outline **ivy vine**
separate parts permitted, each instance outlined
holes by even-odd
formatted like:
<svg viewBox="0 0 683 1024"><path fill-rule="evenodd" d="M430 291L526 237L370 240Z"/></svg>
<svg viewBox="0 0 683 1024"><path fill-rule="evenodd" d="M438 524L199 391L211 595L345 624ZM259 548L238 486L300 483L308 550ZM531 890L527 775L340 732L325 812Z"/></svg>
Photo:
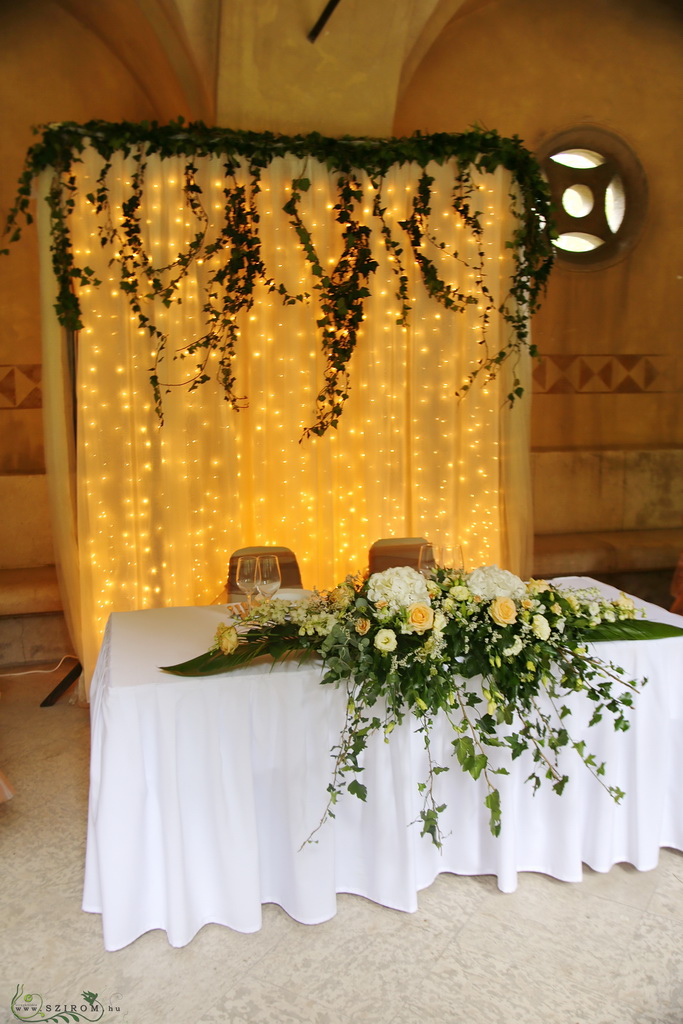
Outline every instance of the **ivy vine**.
<svg viewBox="0 0 683 1024"><path fill-rule="evenodd" d="M343 248L334 268L325 270L302 212L302 196L312 185L303 172L292 180L289 198L283 207L311 270L321 345L326 359L325 376L315 401L315 419L302 436L320 435L338 423L349 394L349 361L355 348L377 262L372 253L373 229L358 216L363 196L360 174L364 171L373 187L372 216L394 275L399 325L408 325L411 311L405 255L411 253L428 294L454 315L475 304L479 311L481 355L460 392L465 393L479 376L492 380L503 362L525 350L537 354L528 335L528 320L538 307L553 263L550 195L537 162L516 137L503 138L493 131L476 128L461 134L416 135L400 139L330 139L318 134L291 136L223 130L181 120L168 124L91 122L50 124L34 130L41 138L29 149L5 230L10 243L19 241L22 222L31 223L32 180L49 167L53 175L46 199L50 210L52 264L59 288L55 309L60 323L74 332L83 327L77 285L100 285L92 269L75 263L69 228L76 202L77 181L74 169L87 145L93 147L104 160L94 190L85 197L99 215L101 243L112 251L112 264L118 264L121 288L139 325L153 341L156 354L149 373L157 413L163 423L163 362L168 356L168 335L152 314L154 299L167 308L180 301L180 285L193 266L202 261L204 331L171 357L192 360L185 384L191 391L210 379L207 368L212 353L218 356L217 378L225 399L237 410L245 406L233 369L242 318L253 306L257 284L278 295L285 305L312 301L308 293L293 294L269 272L262 255L257 200L262 172L274 158L289 155L321 161L335 176L337 201L331 214L340 226ZM170 264L158 267L145 247L142 225L147 165L149 156L184 158L182 192L195 226L192 239ZM486 282L482 214L477 208L476 172L492 173L501 166L512 173L510 204L517 226L509 242L514 270L508 295L497 306ZM476 242L476 257L467 257L437 239L430 222L434 180L427 170L430 161L455 165L451 209ZM399 223L401 237L387 220L383 186L390 167L415 163L421 170L409 217ZM223 216L216 238L208 242L209 219L197 173L198 158L220 156L224 165ZM115 225L110 206L108 178L115 153L132 158L134 167L120 225ZM451 259L474 274L474 290L451 286L444 280L433 254ZM496 313L508 324L504 344L494 352L488 350L489 324ZM511 403L524 392L515 373L508 399ZM236 170L246 164L249 173L246 180Z"/></svg>

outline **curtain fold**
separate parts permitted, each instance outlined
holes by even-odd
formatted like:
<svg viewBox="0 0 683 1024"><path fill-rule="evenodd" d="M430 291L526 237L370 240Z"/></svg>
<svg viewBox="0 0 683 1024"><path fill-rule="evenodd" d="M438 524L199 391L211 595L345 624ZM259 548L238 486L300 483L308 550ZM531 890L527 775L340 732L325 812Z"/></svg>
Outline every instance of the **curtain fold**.
<svg viewBox="0 0 683 1024"><path fill-rule="evenodd" d="M121 293L116 255L100 244L98 216L84 196L94 188L102 160L88 148L75 168L79 188L71 227L74 250L94 270L103 285L79 289L84 325L78 344L77 527L74 531L72 474L68 470L59 333L50 304L48 224L44 213L39 224L45 270L43 291L46 379L46 435L52 431L49 471L54 495L55 535L75 639L89 679L109 612L136 608L211 603L224 586L230 552L248 544L279 544L295 550L306 587L327 587L367 564L369 546L380 537L425 535L436 544L462 544L468 566L497 563L519 573L528 570L531 529L528 396L507 410L508 375L455 397L482 353L481 310L474 304L454 316L429 297L406 241L402 255L412 309L407 327L398 323L395 264L383 243L372 211L373 185L362 172L361 219L371 227L377 269L370 282L362 330L350 366L351 391L337 430L300 442L302 430L314 420L314 401L324 379L325 361L315 324L320 315L312 274L284 208L293 178L305 174L312 184L300 203L323 266L333 266L342 250L341 227L330 215L337 198L334 173L310 158L278 157L263 172L257 200L263 255L270 272L294 294L307 293L311 299L286 306L278 295L257 284L253 308L242 316L235 367L238 393L248 395L248 408L232 411L213 382L186 393L192 360L171 358L203 330L203 266L193 264L177 290L182 303L153 311L171 339L162 368L165 425L159 427L148 378L155 351ZM144 244L161 267L173 261L197 230L181 191L183 160L149 157L140 223ZM445 278L465 291L473 288L477 243L454 218L450 204L454 168L447 164L427 168L434 177L431 254ZM484 272L496 306L506 297L513 265L507 243L514 229L508 172L479 176L477 196L485 223ZM406 163L391 169L382 186L387 221L400 236L399 222L409 216L421 169ZM215 237L224 208L225 173L221 159L205 157L194 161L209 222L208 237ZM114 224L131 189L132 162L114 154L109 179ZM506 324L493 316L487 344L494 353L507 343ZM526 354L516 368L518 378L529 376ZM243 167L236 175L246 185L249 176ZM206 373L217 369L212 355Z"/></svg>
<svg viewBox="0 0 683 1024"><path fill-rule="evenodd" d="M76 497L78 485L76 480L72 367L68 350L66 333L59 323L53 307L57 298L57 286L52 267L50 247L50 215L45 201L53 172L48 170L41 174L37 184L37 225L40 242L39 249L42 347L43 415L44 447L55 561L65 622L73 645L73 650L83 665L84 658L80 570L76 515ZM78 682L77 699L80 704L87 699L86 677L82 674Z"/></svg>

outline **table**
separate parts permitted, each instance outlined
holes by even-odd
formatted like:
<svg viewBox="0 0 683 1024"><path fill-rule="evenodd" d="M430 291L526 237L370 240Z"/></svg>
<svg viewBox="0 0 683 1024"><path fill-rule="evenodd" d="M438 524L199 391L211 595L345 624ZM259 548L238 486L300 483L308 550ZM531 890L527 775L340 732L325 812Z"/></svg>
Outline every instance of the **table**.
<svg viewBox="0 0 683 1024"><path fill-rule="evenodd" d="M446 838L441 852L419 834L417 783L426 777L425 749L409 718L392 734L391 743L371 742L365 761L366 804L346 793L312 844L301 846L322 817L332 765L330 751L339 736L344 714L344 692L320 683L318 664L253 665L221 676L186 679L162 673L157 666L181 662L207 649L225 610L214 606L113 613L109 621L91 690L92 755L83 910L101 914L106 950L120 949L150 929L164 929L172 946L185 946L205 923L217 923L245 933L260 929L262 904L275 902L297 921L314 925L335 916L337 893L354 893L401 911L416 911L419 893L441 873L496 876L501 891L515 891L518 871L538 871L568 882L580 882L583 863L602 873L621 861L647 871L657 865L660 846L683 848L683 638L595 645L601 657L623 664L630 676L650 678L637 699L627 733L616 733L608 719L587 730L591 708L581 694L573 695L572 732L607 762L607 779L627 792L617 806L571 750L561 761L571 780L560 798L545 786L535 795L525 781L531 766L524 756L513 763L512 775L499 778L503 815L502 836L490 835L482 785L455 767L437 778L440 799L449 804L441 819ZM437 760L448 757L453 731L437 721L431 746ZM647 616L681 624L681 618L646 604ZM592 585L593 580L571 579L567 585Z"/></svg>

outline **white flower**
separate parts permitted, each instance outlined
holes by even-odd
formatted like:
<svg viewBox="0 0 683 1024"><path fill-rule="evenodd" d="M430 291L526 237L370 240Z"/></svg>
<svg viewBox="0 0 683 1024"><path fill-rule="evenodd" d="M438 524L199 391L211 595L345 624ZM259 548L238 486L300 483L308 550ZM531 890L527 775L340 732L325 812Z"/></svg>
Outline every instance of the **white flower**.
<svg viewBox="0 0 683 1024"><path fill-rule="evenodd" d="M216 634L215 641L218 648L223 654L228 655L235 651L239 642L237 631L234 626L227 626L222 622L218 628Z"/></svg>
<svg viewBox="0 0 683 1024"><path fill-rule="evenodd" d="M412 567L403 566L389 568L383 572L374 574L369 578L367 597L377 608L377 617L382 621L387 621L402 609L413 604L431 604L426 579Z"/></svg>
<svg viewBox="0 0 683 1024"><path fill-rule="evenodd" d="M516 636L511 646L503 650L503 656L508 657L513 657L520 653L523 647L523 642L520 636Z"/></svg>
<svg viewBox="0 0 683 1024"><path fill-rule="evenodd" d="M350 585L343 583L334 588L330 592L330 601L335 610L344 611L348 608L355 598L355 591Z"/></svg>
<svg viewBox="0 0 683 1024"><path fill-rule="evenodd" d="M459 601L467 600L471 597L472 593L469 588L463 585L456 585L451 587L449 593L454 600Z"/></svg>
<svg viewBox="0 0 683 1024"><path fill-rule="evenodd" d="M486 600L492 600L499 597L506 597L514 599L522 599L526 594L526 587L520 578L511 573L496 566L485 566L473 570L467 577L467 585L472 593Z"/></svg>
<svg viewBox="0 0 683 1024"><path fill-rule="evenodd" d="M533 618L531 624L532 631L540 640L544 641L548 639L551 631L549 623L545 617L537 614Z"/></svg>
<svg viewBox="0 0 683 1024"><path fill-rule="evenodd" d="M433 628L435 632L442 632L445 628L447 624L447 618L445 614L441 611L435 611L434 617Z"/></svg>
<svg viewBox="0 0 683 1024"><path fill-rule="evenodd" d="M533 595L539 594L551 589L550 584L545 580L530 579L525 588Z"/></svg>
<svg viewBox="0 0 683 1024"><path fill-rule="evenodd" d="M374 640L374 644L377 649L383 652L390 652L396 649L397 643L396 636L392 629L379 629Z"/></svg>

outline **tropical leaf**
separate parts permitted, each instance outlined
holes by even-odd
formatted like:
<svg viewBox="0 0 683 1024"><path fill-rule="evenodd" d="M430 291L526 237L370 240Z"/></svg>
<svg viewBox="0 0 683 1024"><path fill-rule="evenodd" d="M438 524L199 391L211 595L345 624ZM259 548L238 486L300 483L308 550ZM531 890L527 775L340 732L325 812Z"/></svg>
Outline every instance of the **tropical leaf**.
<svg viewBox="0 0 683 1024"><path fill-rule="evenodd" d="M601 641L638 640L658 639L683 636L683 629L668 623L639 619L626 619L612 623L604 622L590 629L585 638L592 642Z"/></svg>
<svg viewBox="0 0 683 1024"><path fill-rule="evenodd" d="M217 652L210 652L201 655L191 660L171 666L160 666L161 671L181 676L200 676L223 673L229 671L233 666L230 656Z"/></svg>
<svg viewBox="0 0 683 1024"><path fill-rule="evenodd" d="M270 632L252 631L251 635L241 636L237 648L229 654L225 654L220 651L211 651L185 662L169 666L159 666L162 671L181 676L205 676L226 673L236 668L250 664L259 657L270 656L274 662L290 655L302 655L307 653L301 649L297 631L289 627L272 627Z"/></svg>

